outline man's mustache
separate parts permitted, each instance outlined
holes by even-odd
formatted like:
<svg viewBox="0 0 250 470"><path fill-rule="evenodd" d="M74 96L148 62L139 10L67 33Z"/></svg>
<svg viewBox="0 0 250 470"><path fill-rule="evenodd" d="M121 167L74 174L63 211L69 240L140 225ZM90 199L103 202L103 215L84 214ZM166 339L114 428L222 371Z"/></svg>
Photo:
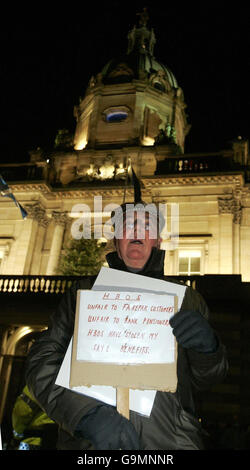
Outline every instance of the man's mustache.
<svg viewBox="0 0 250 470"><path fill-rule="evenodd" d="M139 239L133 239L132 241L131 239L129 243L132 244L139 244L143 245L143 241Z"/></svg>

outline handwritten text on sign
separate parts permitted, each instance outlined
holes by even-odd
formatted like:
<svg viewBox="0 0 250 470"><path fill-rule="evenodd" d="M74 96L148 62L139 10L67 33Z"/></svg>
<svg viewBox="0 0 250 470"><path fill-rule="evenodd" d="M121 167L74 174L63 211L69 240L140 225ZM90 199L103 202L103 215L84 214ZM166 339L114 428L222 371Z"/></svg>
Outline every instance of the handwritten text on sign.
<svg viewBox="0 0 250 470"><path fill-rule="evenodd" d="M174 352L175 348L174 337L169 322L170 317L174 314L174 307L175 297L171 295L159 295L146 293L126 292L94 291L80 291L77 351L77 360L112 363L128 364L153 363L169 363L174 362Z"/></svg>

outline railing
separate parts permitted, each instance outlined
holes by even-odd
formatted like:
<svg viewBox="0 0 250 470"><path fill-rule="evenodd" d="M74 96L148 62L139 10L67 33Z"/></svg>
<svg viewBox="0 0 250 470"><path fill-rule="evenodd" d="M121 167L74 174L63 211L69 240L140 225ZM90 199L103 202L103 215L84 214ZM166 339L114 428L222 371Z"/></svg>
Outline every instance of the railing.
<svg viewBox="0 0 250 470"><path fill-rule="evenodd" d="M75 276L74 277L68 276L58 276L26 275L2 275L0 278L0 293L33 293L56 294L61 294L72 285L74 281L83 278Z"/></svg>
<svg viewBox="0 0 250 470"><path fill-rule="evenodd" d="M2 275L0 278L0 293L11 293L15 294L22 293L33 293L56 294L63 294L66 290L72 286L73 282L84 278L82 276L54 276L32 275ZM195 287L195 283L198 276L171 276L171 279L175 279L193 287ZM85 276L87 278L90 276Z"/></svg>
<svg viewBox="0 0 250 470"><path fill-rule="evenodd" d="M215 173L219 172L244 171L247 179L250 178L250 166L242 166L237 162L235 160L233 156L227 157L214 153L216 154L193 155L189 154L185 154L173 157L169 157L158 161L155 175L184 174L202 174L210 172ZM20 164L4 164L0 165L0 173L7 183L22 181L30 182L31 181L47 181L49 178L50 184L54 187L63 187L62 183L54 177L53 183L49 176L48 169L42 166L38 166L31 163L22 163ZM121 180L117 180L113 178L106 180L95 180L95 185L121 185ZM77 186L83 183L80 181L72 181L68 186ZM90 181L84 184L90 185L94 183Z"/></svg>
<svg viewBox="0 0 250 470"><path fill-rule="evenodd" d="M164 160L158 162L156 174L182 174L191 173L224 172L239 170L242 168L239 164L234 161L233 157L226 158L218 154L213 154L205 156L201 156L195 155L191 156L183 154L185 155L172 158L167 158Z"/></svg>
<svg viewBox="0 0 250 470"><path fill-rule="evenodd" d="M7 183L11 183L13 181L39 181L44 179L44 171L43 167L39 167L33 164L27 163L22 163L24 164L0 165L0 173L4 179Z"/></svg>

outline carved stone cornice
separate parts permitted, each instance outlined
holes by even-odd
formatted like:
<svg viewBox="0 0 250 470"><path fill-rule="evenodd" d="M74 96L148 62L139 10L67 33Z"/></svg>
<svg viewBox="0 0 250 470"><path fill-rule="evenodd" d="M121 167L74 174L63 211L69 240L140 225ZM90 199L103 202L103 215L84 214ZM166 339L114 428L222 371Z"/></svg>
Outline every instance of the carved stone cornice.
<svg viewBox="0 0 250 470"><path fill-rule="evenodd" d="M16 184L11 186L12 190L16 192L32 193L33 192L40 194L42 193L44 198L48 200L70 199L87 198L101 195L105 198L119 197L123 197L124 187L122 184L118 187L110 187L110 188L103 186L97 187L93 185L93 187L88 186L79 188L70 188L66 186L65 189L53 188L44 183L25 184ZM163 176L141 177L140 178L143 184L146 196L148 190L177 186L190 186L227 185L231 185L242 189L244 185L244 178L242 174L204 175L190 176L184 173L183 175L162 177ZM133 189L127 188L126 193L129 197L133 197ZM250 191L245 191L247 196L250 192Z"/></svg>
<svg viewBox="0 0 250 470"><path fill-rule="evenodd" d="M233 213L234 203L234 199L232 196L226 197L228 196L224 196L222 197L218 197L218 206L219 214L228 214Z"/></svg>
<svg viewBox="0 0 250 470"><path fill-rule="evenodd" d="M45 218L41 219L39 223L42 227L47 228L51 221L48 217L43 217Z"/></svg>
<svg viewBox="0 0 250 470"><path fill-rule="evenodd" d="M55 224L61 226L65 227L66 223L67 225L68 217L66 212L52 211L52 219L54 220Z"/></svg>
<svg viewBox="0 0 250 470"><path fill-rule="evenodd" d="M218 197L218 206L219 214L232 214L233 216L233 223L238 224L242 223L241 222L242 212L242 208L239 192L229 196Z"/></svg>
<svg viewBox="0 0 250 470"><path fill-rule="evenodd" d="M14 184L11 184L11 188L13 192L23 192L28 193L32 192L45 193L50 193L51 191L50 187L46 184L44 183L24 183L16 184L18 183Z"/></svg>
<svg viewBox="0 0 250 470"><path fill-rule="evenodd" d="M25 204L25 206L24 206L28 214L28 216L27 217L35 220L41 225L46 228L49 223L50 222L46 215L46 211L41 205L39 202L35 202L34 204Z"/></svg>
<svg viewBox="0 0 250 470"><path fill-rule="evenodd" d="M145 188L157 187L162 186L180 186L178 185L185 186L190 185L195 186L200 185L204 185L233 184L237 186L242 186L244 182L243 176L240 174L226 175L205 175L189 176L187 174L176 177L176 176L172 177L170 176L164 177L158 176L160 177L145 178L141 177Z"/></svg>

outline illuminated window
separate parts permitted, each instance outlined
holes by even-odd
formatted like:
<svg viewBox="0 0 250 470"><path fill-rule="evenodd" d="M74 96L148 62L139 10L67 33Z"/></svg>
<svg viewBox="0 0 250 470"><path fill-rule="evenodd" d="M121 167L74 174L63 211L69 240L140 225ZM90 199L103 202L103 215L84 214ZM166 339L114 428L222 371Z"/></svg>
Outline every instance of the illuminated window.
<svg viewBox="0 0 250 470"><path fill-rule="evenodd" d="M201 273L201 251L197 250L180 250L178 256L178 275L200 275Z"/></svg>
<svg viewBox="0 0 250 470"><path fill-rule="evenodd" d="M114 112L107 113L106 116L106 121L110 123L113 123L122 122L127 119L128 115L128 113L124 111L116 111L118 112L112 111Z"/></svg>
<svg viewBox="0 0 250 470"><path fill-rule="evenodd" d="M117 106L109 107L103 111L103 118L106 123L120 123L124 121L129 118L130 113L130 109L126 106L120 105L122 106Z"/></svg>

